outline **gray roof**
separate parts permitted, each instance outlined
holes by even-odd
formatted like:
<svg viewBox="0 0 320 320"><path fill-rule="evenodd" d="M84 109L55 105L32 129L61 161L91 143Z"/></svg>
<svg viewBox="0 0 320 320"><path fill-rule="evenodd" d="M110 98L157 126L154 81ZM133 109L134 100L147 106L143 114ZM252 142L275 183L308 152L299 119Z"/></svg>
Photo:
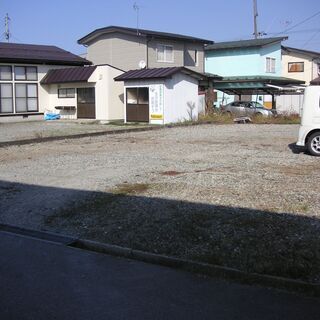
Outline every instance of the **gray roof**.
<svg viewBox="0 0 320 320"><path fill-rule="evenodd" d="M308 56L312 58L320 58L320 52L318 52L307 50L295 48L290 47L282 46L283 51L286 52L291 53L296 53Z"/></svg>
<svg viewBox="0 0 320 320"><path fill-rule="evenodd" d="M116 26L110 26L106 27L97 29L78 40L78 44L86 44L93 39L98 36L108 33L119 32L133 35L137 35L150 38L156 38L176 40L181 41L185 41L196 42L206 44L213 44L214 42L210 40L203 39L195 37L178 34L163 32L155 31L151 30L139 29L137 33L137 28L132 28Z"/></svg>
<svg viewBox="0 0 320 320"><path fill-rule="evenodd" d="M271 38L268 38L254 39L235 41L221 42L215 43L211 45L207 45L204 49L208 51L213 50L223 50L228 49L243 48L256 47L260 47L272 44L283 41L288 39L288 37L275 37Z"/></svg>
<svg viewBox="0 0 320 320"><path fill-rule="evenodd" d="M88 66L86 67L67 68L61 69L51 69L42 80L40 84L55 84L60 83L81 82L87 82L90 77L95 70L97 66Z"/></svg>
<svg viewBox="0 0 320 320"><path fill-rule="evenodd" d="M7 43L0 42L0 62L11 63L25 63L42 64L65 65L75 65L80 66L87 65L91 64L91 62L72 53L55 46L27 44Z"/></svg>
<svg viewBox="0 0 320 320"><path fill-rule="evenodd" d="M168 67L166 68L158 68L131 70L120 75L113 79L116 81L119 81L149 79L164 79L169 78L173 75L177 73L183 73L200 80L205 79L208 77L204 74L199 73L185 67Z"/></svg>

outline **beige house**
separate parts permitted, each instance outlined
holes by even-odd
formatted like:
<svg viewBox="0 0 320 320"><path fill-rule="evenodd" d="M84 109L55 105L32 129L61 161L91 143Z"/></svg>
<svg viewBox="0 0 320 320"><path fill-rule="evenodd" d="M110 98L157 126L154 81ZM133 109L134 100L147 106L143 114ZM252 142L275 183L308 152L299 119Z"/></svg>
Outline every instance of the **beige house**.
<svg viewBox="0 0 320 320"><path fill-rule="evenodd" d="M87 53L86 58L91 61L96 65L103 64L108 64L125 71L142 68L154 68L184 66L194 71L204 73L204 49L205 45L214 43L212 41L183 35L131 28L112 26L101 28L97 29L80 39L78 43L87 47Z"/></svg>
<svg viewBox="0 0 320 320"><path fill-rule="evenodd" d="M316 52L283 46L282 49L282 77L293 78L299 80L305 81L306 85L309 85L310 81L316 78L320 75L320 53Z"/></svg>

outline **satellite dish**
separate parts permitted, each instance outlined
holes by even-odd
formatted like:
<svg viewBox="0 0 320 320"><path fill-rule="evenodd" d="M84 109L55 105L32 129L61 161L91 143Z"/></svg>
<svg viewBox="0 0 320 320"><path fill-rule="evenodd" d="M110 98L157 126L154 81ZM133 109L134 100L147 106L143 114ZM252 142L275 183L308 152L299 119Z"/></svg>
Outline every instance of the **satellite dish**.
<svg viewBox="0 0 320 320"><path fill-rule="evenodd" d="M143 60L142 59L139 63L139 68L142 69L146 68L146 62Z"/></svg>

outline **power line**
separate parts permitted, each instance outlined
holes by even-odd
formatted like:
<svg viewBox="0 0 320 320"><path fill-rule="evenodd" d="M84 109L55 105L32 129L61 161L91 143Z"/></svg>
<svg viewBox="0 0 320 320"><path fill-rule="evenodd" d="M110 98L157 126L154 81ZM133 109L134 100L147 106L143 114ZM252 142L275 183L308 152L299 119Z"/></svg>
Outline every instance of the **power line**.
<svg viewBox="0 0 320 320"><path fill-rule="evenodd" d="M289 28L284 30L284 31L277 33L274 35L282 34L286 33L291 30L298 26L299 26L304 23L310 20L320 14L320 11L317 12L309 17L298 23Z"/></svg>

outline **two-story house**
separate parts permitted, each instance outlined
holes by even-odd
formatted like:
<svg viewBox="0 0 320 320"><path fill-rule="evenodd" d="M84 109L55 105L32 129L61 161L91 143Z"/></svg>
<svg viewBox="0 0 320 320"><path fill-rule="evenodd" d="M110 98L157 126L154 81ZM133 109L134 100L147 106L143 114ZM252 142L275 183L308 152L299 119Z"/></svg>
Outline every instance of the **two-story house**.
<svg viewBox="0 0 320 320"><path fill-rule="evenodd" d="M88 48L86 58L91 61L96 65L103 64L109 64L115 67L126 71L140 68L144 66L148 68L177 67L183 66L200 73L204 73L204 51L205 45L213 44L213 41L198 38L184 35L132 28L113 26L97 29L77 41Z"/></svg>
<svg viewBox="0 0 320 320"><path fill-rule="evenodd" d="M206 46L205 51L205 71L209 73L214 73L224 77L236 77L244 79L246 77L251 79L261 77L267 78L268 77L281 77L281 43L288 37L276 37L272 38L253 39L237 41L221 42ZM225 94L218 90L216 105L226 104L233 101L238 96ZM257 100L266 106L271 108L271 96L246 96L241 97L244 100Z"/></svg>
<svg viewBox="0 0 320 320"><path fill-rule="evenodd" d="M309 83L320 75L320 52L317 52L290 47L282 46L282 76L302 80L308 85Z"/></svg>

